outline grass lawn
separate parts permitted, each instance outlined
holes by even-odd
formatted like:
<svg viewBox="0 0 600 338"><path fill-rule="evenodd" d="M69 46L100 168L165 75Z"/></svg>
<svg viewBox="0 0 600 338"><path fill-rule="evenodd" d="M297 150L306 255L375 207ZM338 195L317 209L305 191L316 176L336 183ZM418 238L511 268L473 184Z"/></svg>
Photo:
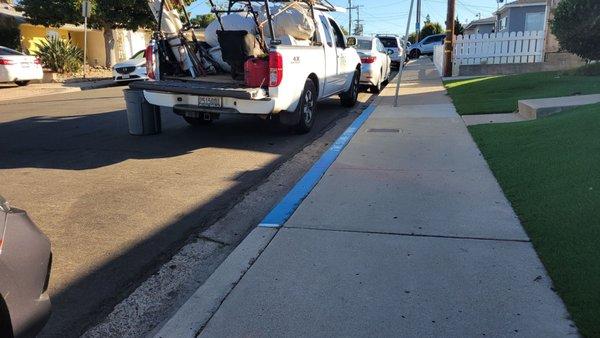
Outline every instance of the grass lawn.
<svg viewBox="0 0 600 338"><path fill-rule="evenodd" d="M518 100L576 95L581 94L600 94L600 76L589 76L573 75L576 73L545 72L506 76L486 77L464 80L457 80L445 81L444 83L460 115L499 113L510 113L516 111Z"/></svg>
<svg viewBox="0 0 600 338"><path fill-rule="evenodd" d="M471 126L470 130L508 198L519 216L544 264L552 277L557 291L565 302L581 333L589 337L600 337L600 104L582 107L564 113L538 120L517 123Z"/></svg>

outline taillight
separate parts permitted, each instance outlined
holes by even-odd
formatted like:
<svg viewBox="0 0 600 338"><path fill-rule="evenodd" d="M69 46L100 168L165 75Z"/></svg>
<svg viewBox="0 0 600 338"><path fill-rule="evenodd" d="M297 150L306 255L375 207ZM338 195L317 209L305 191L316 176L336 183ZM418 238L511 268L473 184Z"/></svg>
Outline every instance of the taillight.
<svg viewBox="0 0 600 338"><path fill-rule="evenodd" d="M269 55L269 87L277 87L281 84L283 77L283 58L281 54L277 52L271 52Z"/></svg>
<svg viewBox="0 0 600 338"><path fill-rule="evenodd" d="M375 62L377 58L372 56L370 57L365 57L361 58L361 62L367 64L371 64Z"/></svg>
<svg viewBox="0 0 600 338"><path fill-rule="evenodd" d="M154 66L154 48L153 44L152 44L147 47L145 52L147 76L151 79L155 79Z"/></svg>
<svg viewBox="0 0 600 338"><path fill-rule="evenodd" d="M13 65L15 64L12 60L8 59L6 59L0 58L0 65Z"/></svg>

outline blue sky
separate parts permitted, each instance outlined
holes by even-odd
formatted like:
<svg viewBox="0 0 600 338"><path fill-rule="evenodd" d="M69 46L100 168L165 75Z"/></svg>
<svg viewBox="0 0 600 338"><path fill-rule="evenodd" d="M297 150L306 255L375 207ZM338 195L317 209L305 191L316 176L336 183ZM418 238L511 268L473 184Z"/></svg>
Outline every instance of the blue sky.
<svg viewBox="0 0 600 338"><path fill-rule="evenodd" d="M403 36L406 29L406 23L410 4L410 0L353 0L353 6L362 6L360 15L364 25L366 34L383 33L395 33ZM484 17L491 16L492 12L496 10L497 6L496 0L457 0L457 15L462 22L475 20L479 13ZM432 21L436 21L443 24L445 22L447 2L446 0L422 0L422 15L423 19L428 13L431 17ZM194 14L206 14L210 9L204 5L205 1L201 0L189 6ZM336 13L335 16L341 24L347 28L348 24L348 18L347 14ZM348 0L329 0L334 4L341 7L347 7ZM411 29L414 30L414 15ZM356 12L353 12L353 19L356 19Z"/></svg>

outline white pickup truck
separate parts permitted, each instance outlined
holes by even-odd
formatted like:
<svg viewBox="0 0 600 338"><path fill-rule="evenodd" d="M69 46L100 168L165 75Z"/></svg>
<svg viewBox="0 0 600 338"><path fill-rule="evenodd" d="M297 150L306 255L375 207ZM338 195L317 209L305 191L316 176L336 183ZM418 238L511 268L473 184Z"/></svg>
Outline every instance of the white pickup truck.
<svg viewBox="0 0 600 338"><path fill-rule="evenodd" d="M315 6L312 11L316 28L315 38L305 45L293 45L271 42L268 46L268 74L265 83L256 87L248 87L246 83L234 80L230 74L208 75L199 77L175 76L161 70L160 55L155 55L151 58L149 73L155 79L131 84L131 88L143 90L146 100L153 105L172 108L175 113L182 116L190 125L208 124L222 114L239 114L256 115L266 119L272 117L278 118L281 123L292 127L298 132L307 133L313 125L317 102L335 95L340 95L342 105L352 107L357 103L361 66L361 60L355 49L348 45L355 43L354 39L346 39L340 27L324 7Z"/></svg>

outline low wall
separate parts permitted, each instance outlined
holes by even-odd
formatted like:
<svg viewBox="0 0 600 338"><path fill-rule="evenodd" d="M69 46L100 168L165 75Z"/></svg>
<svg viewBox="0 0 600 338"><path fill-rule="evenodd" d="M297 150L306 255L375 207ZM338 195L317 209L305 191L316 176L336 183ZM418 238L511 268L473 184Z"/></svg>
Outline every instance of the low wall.
<svg viewBox="0 0 600 338"><path fill-rule="evenodd" d="M533 72L565 70L573 68L577 66L569 62L564 63L556 62L558 63L550 62L542 62L538 63L505 64L491 64L469 65L462 65L458 66L458 76L472 76L495 75L504 75L519 74Z"/></svg>

